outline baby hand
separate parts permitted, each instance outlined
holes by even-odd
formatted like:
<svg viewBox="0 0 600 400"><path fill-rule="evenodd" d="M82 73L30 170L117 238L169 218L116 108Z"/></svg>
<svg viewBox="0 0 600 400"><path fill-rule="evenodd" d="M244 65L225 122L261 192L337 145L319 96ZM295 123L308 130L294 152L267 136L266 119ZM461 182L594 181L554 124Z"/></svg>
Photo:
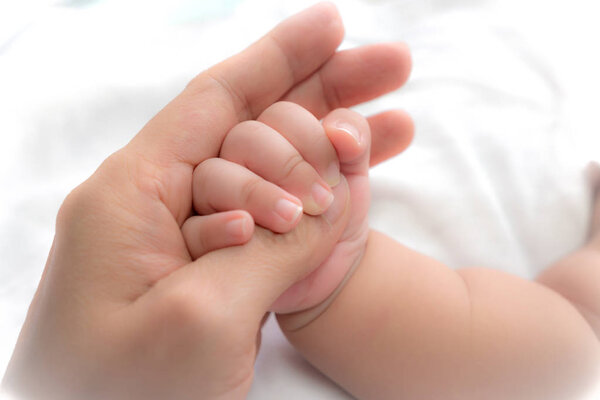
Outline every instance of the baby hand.
<svg viewBox="0 0 600 400"><path fill-rule="evenodd" d="M336 150L340 165L340 172L345 177L349 190L349 220L344 230L327 259L307 276L284 292L272 306L272 310L279 313L288 313L313 308L302 315L280 316L279 323L285 323L288 329L296 329L312 320L321 313L335 296L360 260L366 246L369 229L367 219L370 197L368 174L370 163L371 137L369 124L366 119L356 112L346 109L337 109L328 114L322 121L323 130Z"/></svg>
<svg viewBox="0 0 600 400"><path fill-rule="evenodd" d="M220 158L207 160L196 168L193 181L194 207L201 216L191 217L183 226L184 238L193 257L197 258L214 248L243 243L250 238L252 230L252 216L257 224L273 231L283 233L293 229L300 219L301 211L311 215L321 215L334 200L329 185L335 186L341 181L340 168L350 188L351 214L350 220L343 233L327 260L309 274L286 291L271 307L272 311L287 313L312 307L326 299L338 286L358 260L365 246L368 228L366 218L369 202L368 179L370 136L368 123L363 117L349 110L339 109L329 114L321 124L312 114L294 103L278 102L267 109L254 121L245 121L234 127L228 134L221 149ZM243 222L237 235L225 231L229 225L218 224L219 220L229 218L236 213ZM212 245L198 239L204 237L212 238ZM230 211L238 209L247 211Z"/></svg>
<svg viewBox="0 0 600 400"><path fill-rule="evenodd" d="M277 233L287 233L297 225L303 212L310 215L320 215L329 207L333 200L330 184L336 186L340 180L339 164L335 150L327 138L319 121L307 111L293 103L281 102L273 105L260 115L257 121L250 120L240 123L230 130L223 142L219 158L208 159L195 168L193 180L193 206L198 215L188 219L181 228L191 255L195 259L212 250L233 245L246 243L250 238L255 224Z"/></svg>

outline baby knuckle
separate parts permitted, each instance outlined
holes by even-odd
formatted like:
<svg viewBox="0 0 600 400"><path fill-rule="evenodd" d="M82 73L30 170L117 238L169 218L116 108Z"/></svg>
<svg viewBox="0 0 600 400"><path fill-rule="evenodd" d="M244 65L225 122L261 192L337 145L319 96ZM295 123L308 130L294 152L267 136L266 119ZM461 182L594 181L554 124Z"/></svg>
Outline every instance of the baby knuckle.
<svg viewBox="0 0 600 400"><path fill-rule="evenodd" d="M304 159L299 153L295 152L289 156L285 161L281 168L281 173L282 175L280 180L285 181L291 178L298 169L306 163Z"/></svg>
<svg viewBox="0 0 600 400"><path fill-rule="evenodd" d="M284 113L295 107L297 107L302 108L294 103L286 101L279 101L275 103L274 103L268 107L264 110L262 116L263 116L274 113L274 114L283 113Z"/></svg>
<svg viewBox="0 0 600 400"><path fill-rule="evenodd" d="M197 165L194 170L193 175L194 179L202 178L205 176L210 176L210 172L211 172L216 168L218 168L219 160L218 158L208 158Z"/></svg>
<svg viewBox="0 0 600 400"><path fill-rule="evenodd" d="M199 231L193 238L189 238L189 240L195 240L197 245L196 247L198 252L200 253L198 256L203 254L213 249L215 244L215 240L214 233L210 232L209 227L205 224L199 224L200 233ZM205 216L200 218L206 218Z"/></svg>
<svg viewBox="0 0 600 400"><path fill-rule="evenodd" d="M318 124L320 125L314 129L314 134L310 136L311 143L311 147L317 150L331 151L335 157L335 150L328 136L326 135L325 130L322 125Z"/></svg>
<svg viewBox="0 0 600 400"><path fill-rule="evenodd" d="M283 115L287 115L293 112L303 112L310 113L301 106L295 103L288 101L279 101L274 103L270 106L263 112L262 116L267 116L272 114Z"/></svg>
<svg viewBox="0 0 600 400"><path fill-rule="evenodd" d="M200 189L200 192L204 192L205 187L210 179L208 178L215 176L215 173L219 171L222 160L215 158L210 158L203 161L194 169L193 176L193 181L195 188L196 186Z"/></svg>
<svg viewBox="0 0 600 400"><path fill-rule="evenodd" d="M252 203L253 199L257 198L261 192L261 188L263 187L261 178L255 177L251 177L244 182L241 187L240 192L240 197L243 204L248 204Z"/></svg>
<svg viewBox="0 0 600 400"><path fill-rule="evenodd" d="M264 127L263 123L253 120L248 120L239 123L231 129L225 138L221 150L221 157L227 158L235 149L246 148L248 144L256 138L256 132Z"/></svg>

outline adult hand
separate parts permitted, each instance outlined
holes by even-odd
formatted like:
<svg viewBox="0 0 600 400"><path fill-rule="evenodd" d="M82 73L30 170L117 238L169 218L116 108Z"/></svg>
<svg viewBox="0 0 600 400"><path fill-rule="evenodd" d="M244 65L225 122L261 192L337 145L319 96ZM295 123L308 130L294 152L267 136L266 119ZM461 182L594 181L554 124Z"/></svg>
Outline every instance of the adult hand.
<svg viewBox="0 0 600 400"><path fill-rule="evenodd" d="M336 8L325 2L289 18L245 51L198 75L182 92L142 129L129 144L108 158L91 177L68 195L57 218L55 239L43 275L3 382L6 389L26 398L60 399L243 398L250 388L262 317L271 304L285 289L325 259L326 253L300 254L284 268L247 255L269 253L269 241L284 249L301 235L318 240L319 231L334 242L348 219L345 184L335 189L336 199L325 217L304 217L298 227L290 234L278 235L259 229L248 245L211 252L192 262L180 229L192 211L192 172L199 163L218 154L224 136L239 121L256 118L266 107L279 100L295 101L320 118L334 108L349 106L374 98L401 85L406 79L411 65L407 48L399 44L376 45L335 53L344 33ZM400 151L412 124L403 112L391 111L369 118L373 136L373 161L381 160Z"/></svg>

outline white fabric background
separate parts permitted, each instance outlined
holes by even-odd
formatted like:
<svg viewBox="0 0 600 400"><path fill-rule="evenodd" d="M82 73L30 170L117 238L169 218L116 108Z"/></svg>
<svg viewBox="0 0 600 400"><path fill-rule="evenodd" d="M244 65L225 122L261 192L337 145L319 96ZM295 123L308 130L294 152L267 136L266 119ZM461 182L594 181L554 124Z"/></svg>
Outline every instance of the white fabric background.
<svg viewBox="0 0 600 400"><path fill-rule="evenodd" d="M372 170L373 205L370 215L372 226L453 267L479 265L506 270L524 277L532 277L554 260L583 243L590 212L590 186L584 172L589 161L598 158L600 126L597 116L600 62L595 41L599 36L591 1L446 0L340 0L336 2L346 23L346 47L381 41L405 40L413 50L414 71L406 88L357 109L369 113L388 108L406 108L414 117L417 129L414 143L405 154ZM240 0L217 1L149 1L135 0L73 1L0 1L0 371L4 370L39 278L52 240L55 214L66 193L92 173L106 156L125 143L199 71L241 49L286 16L308 5L313 1ZM344 399L351 398L308 364L286 343L272 318L267 324L250 399Z"/></svg>

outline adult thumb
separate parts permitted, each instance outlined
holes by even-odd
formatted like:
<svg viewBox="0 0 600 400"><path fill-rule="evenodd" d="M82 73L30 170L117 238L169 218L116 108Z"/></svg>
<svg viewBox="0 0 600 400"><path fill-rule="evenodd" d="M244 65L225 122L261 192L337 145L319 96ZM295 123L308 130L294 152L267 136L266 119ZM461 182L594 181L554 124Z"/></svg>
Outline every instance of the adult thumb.
<svg viewBox="0 0 600 400"><path fill-rule="evenodd" d="M347 180L343 176L341 182L333 189L334 201L327 211L321 216L304 215L295 229L285 234L279 234L257 227L251 240L243 246L230 247L210 252L191 263L175 271L160 281L144 295L151 308L156 301L162 302L165 297L170 298L176 293L194 303L201 313L208 307L214 312L226 314L239 322L246 320L253 323L260 320L276 299L290 286L307 275L320 265L327 257L340 237L349 219L349 192Z"/></svg>

